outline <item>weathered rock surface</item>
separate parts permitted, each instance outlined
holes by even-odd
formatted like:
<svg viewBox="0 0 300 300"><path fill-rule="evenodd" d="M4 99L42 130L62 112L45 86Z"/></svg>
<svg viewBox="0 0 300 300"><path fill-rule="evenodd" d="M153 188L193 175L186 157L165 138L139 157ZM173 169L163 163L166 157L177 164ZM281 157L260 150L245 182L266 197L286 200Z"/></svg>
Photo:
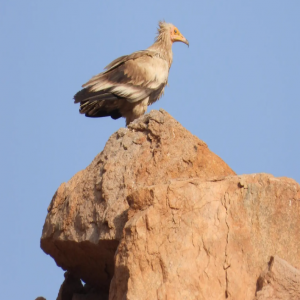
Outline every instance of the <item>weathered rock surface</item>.
<svg viewBox="0 0 300 300"><path fill-rule="evenodd" d="M122 235L123 228L127 220L127 211L129 207L126 198L133 192L146 186L168 183L170 179L178 178L185 179L197 177L201 180L217 180L226 176L235 174L222 159L210 151L205 143L201 141L184 128L166 112L162 111L153 111L129 125L128 129L122 128L110 137L104 149L85 170L79 172L68 182L61 185L55 194L48 209L48 214L44 226L41 241L41 248L55 259L57 265L79 277L86 282L103 290L108 290L114 271L114 255Z"/></svg>
<svg viewBox="0 0 300 300"><path fill-rule="evenodd" d="M124 235L117 250L115 272L110 291L110 300L133 299L254 299L257 280L269 261L271 255L277 255L285 259L295 266L300 267L300 245L299 241L300 227L300 187L295 181L285 178L278 178L265 174L256 174L252 175L233 176L218 180L204 180L199 179L175 180L169 183L139 189L127 198L130 204L129 219L124 228Z"/></svg>
<svg viewBox="0 0 300 300"><path fill-rule="evenodd" d="M259 279L258 284L258 288L256 300L300 300L300 271L293 267L285 261L276 256L271 258L271 260L266 271L262 273Z"/></svg>
<svg viewBox="0 0 300 300"><path fill-rule="evenodd" d="M111 136L104 149L86 169L76 174L68 183L64 183L59 187L50 204L41 239L41 248L53 257L58 265L71 273L78 290L65 294L73 300L90 299L107 299L108 289L110 300L146 300L206 299L261 300L268 295L278 295L276 283L284 282L275 263L264 274L271 256L279 256L295 267L300 269L300 186L293 179L277 178L267 174L237 175L216 155L212 153L204 143L190 133L164 111L153 111L147 115L130 124L127 129L122 128ZM78 278L84 280L90 288L82 290ZM61 291L68 291L67 277ZM289 290L291 286L287 283L284 287Z"/></svg>

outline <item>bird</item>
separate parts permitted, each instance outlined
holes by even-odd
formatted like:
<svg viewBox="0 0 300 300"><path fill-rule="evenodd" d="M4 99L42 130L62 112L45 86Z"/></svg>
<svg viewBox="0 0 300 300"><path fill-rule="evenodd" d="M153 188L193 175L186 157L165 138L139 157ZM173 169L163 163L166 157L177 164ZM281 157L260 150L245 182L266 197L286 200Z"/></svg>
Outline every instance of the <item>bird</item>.
<svg viewBox="0 0 300 300"><path fill-rule="evenodd" d="M74 95L74 103L80 103L80 107L79 112L87 117L93 118L110 116L113 119L126 118L126 127L133 121L143 115L146 111L148 106L157 101L164 93L164 89L168 82L168 77L173 58L172 45L175 42L182 42L189 46L189 42L173 24L160 21L158 25L157 35L153 44L145 50L136 51L129 55L122 56L114 60L105 67L105 71L93 77L83 85L81 90Z"/></svg>

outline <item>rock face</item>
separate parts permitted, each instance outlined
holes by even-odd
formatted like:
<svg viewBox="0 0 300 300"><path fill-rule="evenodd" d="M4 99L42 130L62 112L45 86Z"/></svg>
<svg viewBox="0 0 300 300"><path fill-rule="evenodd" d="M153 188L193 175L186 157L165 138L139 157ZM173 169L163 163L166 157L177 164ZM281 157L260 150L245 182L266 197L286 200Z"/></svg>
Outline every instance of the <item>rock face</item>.
<svg viewBox="0 0 300 300"><path fill-rule="evenodd" d="M152 111L149 115L145 115L137 121L130 124L127 129L122 128L110 137L104 149L85 170L78 173L67 183L63 183L58 189L54 196L48 209L48 214L44 226L41 241L41 248L55 259L58 266L70 271L85 281L104 290L108 290L114 271L114 255L122 235L122 231L127 220L127 211L129 207L126 198L130 194L141 187L164 183L174 178L186 179L195 177L205 180L212 180L235 174L223 160L209 150L206 144L185 129L165 111Z"/></svg>
<svg viewBox="0 0 300 300"><path fill-rule="evenodd" d="M286 178L275 178L271 175L259 174L237 176L223 160L209 150L206 144L186 130L163 110L152 112L130 124L127 129L122 128L111 136L104 149L85 170L78 173L67 183L63 183L56 192L50 204L41 239L41 248L53 257L57 264L74 276L83 280L90 286L109 295L109 300L138 299L247 299L252 300L264 290L257 290L260 275L266 268L271 256L277 255L300 269L300 187L294 180ZM72 299L87 299L88 295L84 292L74 295Z"/></svg>
<svg viewBox="0 0 300 300"><path fill-rule="evenodd" d="M279 255L294 265L300 267L300 243L298 243L300 231L300 186L292 180L283 178L278 179L266 174L253 174L255 175L232 176L216 181L204 181L199 179L175 180L167 184L157 185L140 189L128 197L130 205L129 219L124 228L124 236L121 241L116 254L115 276L112 281L109 300L134 299L249 299L254 299L257 280L273 254Z"/></svg>

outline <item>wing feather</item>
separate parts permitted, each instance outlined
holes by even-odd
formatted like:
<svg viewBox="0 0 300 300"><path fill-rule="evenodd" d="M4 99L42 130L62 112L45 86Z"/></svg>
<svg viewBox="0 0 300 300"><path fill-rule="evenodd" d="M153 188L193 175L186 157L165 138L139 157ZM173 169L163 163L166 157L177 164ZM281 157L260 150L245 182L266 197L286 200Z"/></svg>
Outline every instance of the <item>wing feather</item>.
<svg viewBox="0 0 300 300"><path fill-rule="evenodd" d="M119 97L124 98L130 102L135 102L146 98L163 84L167 84L168 70L167 62L160 58L154 51L145 50L143 51L139 51L127 56L123 56L117 59L107 66L107 70L91 78L83 87L94 93L100 91L108 91Z"/></svg>
<svg viewBox="0 0 300 300"><path fill-rule="evenodd" d="M80 112L90 117L95 117L110 116L115 119L121 116L119 110L124 102L134 103L148 98L150 103L155 102L163 92L164 88L167 83L169 68L167 61L161 58L157 52L149 50L135 52L130 55L119 57L108 65L105 71L91 78L88 82L83 85L83 89L77 93L74 97L76 103L80 102Z"/></svg>

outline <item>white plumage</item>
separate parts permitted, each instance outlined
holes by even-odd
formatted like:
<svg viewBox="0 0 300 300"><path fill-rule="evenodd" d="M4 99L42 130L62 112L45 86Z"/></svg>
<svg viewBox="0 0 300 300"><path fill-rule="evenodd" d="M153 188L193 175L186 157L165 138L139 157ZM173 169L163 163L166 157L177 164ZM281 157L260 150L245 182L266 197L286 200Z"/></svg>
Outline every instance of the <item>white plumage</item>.
<svg viewBox="0 0 300 300"><path fill-rule="evenodd" d="M149 106L160 98L168 81L169 70L172 63L172 46L173 42L180 41L189 45L188 42L174 25L163 22L160 22L157 37L155 43L146 50L138 51L126 56L119 57L108 65L105 71L91 78L88 82L83 85L83 89L74 96L75 103L80 103L80 113L84 114L88 117L100 117L111 116L114 120L125 116L127 125L135 119L144 114Z"/></svg>

